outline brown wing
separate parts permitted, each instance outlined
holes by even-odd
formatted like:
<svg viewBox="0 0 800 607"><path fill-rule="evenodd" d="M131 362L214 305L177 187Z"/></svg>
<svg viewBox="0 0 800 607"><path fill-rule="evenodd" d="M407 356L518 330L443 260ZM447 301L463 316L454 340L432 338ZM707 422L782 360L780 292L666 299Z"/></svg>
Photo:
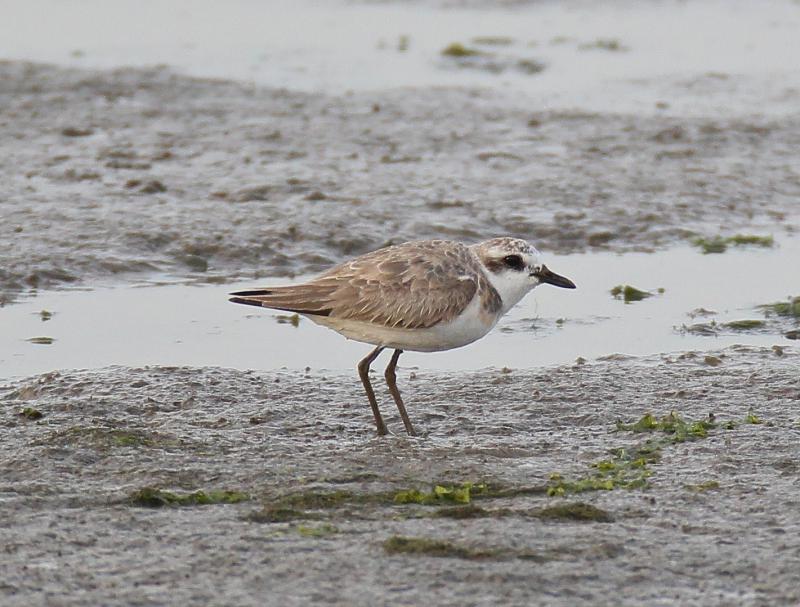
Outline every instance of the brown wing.
<svg viewBox="0 0 800 607"><path fill-rule="evenodd" d="M469 303L475 295L482 273L472 254L463 244L446 241L419 241L390 247L366 254L332 269L310 282L298 285L232 293L231 301L307 314L314 314L375 323L386 326L402 328L426 328L454 319Z"/></svg>

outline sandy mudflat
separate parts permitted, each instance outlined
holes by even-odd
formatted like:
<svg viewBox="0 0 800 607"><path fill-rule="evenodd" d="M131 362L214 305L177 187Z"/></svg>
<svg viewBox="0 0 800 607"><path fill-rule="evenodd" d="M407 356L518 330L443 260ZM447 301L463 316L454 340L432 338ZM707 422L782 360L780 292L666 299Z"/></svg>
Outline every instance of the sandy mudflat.
<svg viewBox="0 0 800 607"><path fill-rule="evenodd" d="M119 368L59 372L2 386L3 439L0 449L3 548L0 557L4 605L163 604L507 605L639 605L643 604L790 605L800 600L800 465L800 382L796 352L734 348L713 354L601 362L533 371L401 375L401 385L422 438L408 439L382 388L383 407L395 437L373 438L369 411L354 376L293 373L258 373L215 368ZM598 462L619 461L608 450L641 446L648 437L657 441L659 460L646 464L648 488L545 495L554 472L566 483L596 475ZM250 499L234 504L149 508L129 504L129 496L147 486L179 493L224 490L245 493ZM635 422L649 411L659 418L673 410L689 421L715 419L705 438L673 443L669 434L614 431L616 421ZM466 482L489 485L488 495L473 495L470 507L442 500L434 505L395 504L395 493L415 488L427 493L435 484L459 488ZM580 502L603 510L584 521L547 518L541 509ZM43 414L37 421L17 414L26 406ZM423 553L391 553L407 547L411 537Z"/></svg>

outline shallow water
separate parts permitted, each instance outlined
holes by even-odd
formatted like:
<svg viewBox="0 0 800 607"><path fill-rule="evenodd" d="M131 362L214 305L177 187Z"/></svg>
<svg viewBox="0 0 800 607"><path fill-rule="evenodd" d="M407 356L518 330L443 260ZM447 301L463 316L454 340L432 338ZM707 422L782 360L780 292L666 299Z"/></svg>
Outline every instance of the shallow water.
<svg viewBox="0 0 800 607"><path fill-rule="evenodd" d="M765 318L756 305L783 300L800 292L800 279L789 269L800 256L800 240L786 239L773 249L735 248L723 254L702 255L696 248L680 247L654 254L629 254L597 253L552 257L546 262L556 271L572 278L579 287L573 291L542 285L507 315L490 335L467 347L438 354L405 353L400 366L433 369L527 368L571 363L579 357L590 359L615 354L637 356L678 351L716 349L739 343L755 346L792 345L783 335L792 323L772 318L757 331L739 332L719 327L719 334L710 337L688 333L681 328L691 324ZM43 293L3 311L0 359L4 376L21 376L63 368L92 368L113 365L135 366L162 365L216 366L262 370L284 369L351 370L371 346L350 341L301 317L297 328L290 323L290 315L227 303L227 291L284 282L266 280L228 285L169 285ZM628 304L611 296L609 290L617 284L629 284L655 293L651 298ZM25 340L41 335L56 339L51 345L34 344ZM700 307L715 313L694 317L689 314ZM54 315L44 323L39 314L44 309Z"/></svg>
<svg viewBox="0 0 800 607"><path fill-rule="evenodd" d="M79 7L49 0L4 2L15 16L0 23L0 56L94 68L168 64L188 74L239 80L315 93L338 94L348 91L370 91L401 87L493 87L522 93L551 107L577 106L588 111L654 113L658 102L669 102L671 114L692 115L754 113L752 104L768 93L772 102L758 107L758 113L781 114L797 112L793 95L785 93L800 83L796 66L783 61L800 53L796 32L800 22L798 4L779 0L678 2L521 2L509 7L482 1L470 9L443 2L415 2L412 9L399 2L249 1L180 0L167 3L155 2L84 0ZM439 52L455 41L494 55L487 64L449 60ZM539 61L547 67L534 75L514 67L520 60ZM501 45L472 42L481 38L500 38ZM703 83L708 72L717 75L717 82Z"/></svg>

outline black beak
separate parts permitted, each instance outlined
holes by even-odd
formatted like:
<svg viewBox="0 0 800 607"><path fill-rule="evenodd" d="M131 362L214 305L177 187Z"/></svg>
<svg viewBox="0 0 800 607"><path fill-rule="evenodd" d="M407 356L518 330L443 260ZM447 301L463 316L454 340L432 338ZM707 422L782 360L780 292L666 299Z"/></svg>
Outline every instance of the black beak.
<svg viewBox="0 0 800 607"><path fill-rule="evenodd" d="M544 264L539 269L531 273L531 276L536 276L541 283L547 283L559 287L573 289L577 286L570 280L549 270Z"/></svg>

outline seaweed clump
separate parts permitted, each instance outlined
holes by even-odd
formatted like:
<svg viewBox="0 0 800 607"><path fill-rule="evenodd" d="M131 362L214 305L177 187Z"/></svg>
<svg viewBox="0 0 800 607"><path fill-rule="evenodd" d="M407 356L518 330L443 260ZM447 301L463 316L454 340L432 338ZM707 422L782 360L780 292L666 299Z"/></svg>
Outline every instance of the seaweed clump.
<svg viewBox="0 0 800 607"><path fill-rule="evenodd" d="M716 254L726 252L729 246L755 246L769 248L774 247L774 240L772 236L763 236L739 234L734 236L726 237L719 236L711 238L705 238L701 237L694 239L693 244L701 249L704 254Z"/></svg>
<svg viewBox="0 0 800 607"><path fill-rule="evenodd" d="M548 496L559 497L568 494L602 490L608 491L620 488L627 489L639 489L648 487L648 478L653 474L649 466L659 461L661 457L661 448L656 444L649 441L632 449L618 448L609 450L610 457L591 464L592 471L583 476L576 479L567 479L558 473L550 474L547 492Z"/></svg>
<svg viewBox="0 0 800 607"><path fill-rule="evenodd" d="M223 504L234 504L251 499L248 494L237 491L197 491L187 494L179 494L150 487L146 487L132 493L128 499L129 505L140 507L156 508L167 507L180 507Z"/></svg>
<svg viewBox="0 0 800 607"><path fill-rule="evenodd" d="M444 48L441 52L442 55L452 57L469 57L481 54L481 52L475 49L466 46L461 43L455 42Z"/></svg>
<svg viewBox="0 0 800 607"><path fill-rule="evenodd" d="M581 502L566 502L566 503L549 506L541 509L537 514L538 517L543 519L563 521L611 522L614 520L611 514L607 511L587 503Z"/></svg>
<svg viewBox="0 0 800 607"><path fill-rule="evenodd" d="M289 324L294 327L298 327L300 323L300 316L296 313L291 315L287 315L281 314L275 315L276 320L278 324Z"/></svg>
<svg viewBox="0 0 800 607"><path fill-rule="evenodd" d="M609 290L612 296L617 299L622 299L626 303L636 302L653 296L653 293L636 288L630 285L618 285Z"/></svg>
<svg viewBox="0 0 800 607"><path fill-rule="evenodd" d="M18 415L27 419L32 420L37 420L43 418L43 413L39 410L35 408L31 407L26 407L21 409L18 413Z"/></svg>
<svg viewBox="0 0 800 607"><path fill-rule="evenodd" d="M800 319L800 296L795 296L786 301L776 302L768 304L759 305L758 308L761 309L766 316L779 316Z"/></svg>
<svg viewBox="0 0 800 607"><path fill-rule="evenodd" d="M723 326L734 331L749 331L764 328L766 323L762 320L748 319L737 320L724 323Z"/></svg>
<svg viewBox="0 0 800 607"><path fill-rule="evenodd" d="M446 503L469 504L474 494L475 495L485 494L489 491L487 485L482 483L478 484L474 484L470 482L466 482L458 486L449 486L437 485L429 492L425 492L415 489L401 491L395 494L394 499L395 503L403 504L414 503L426 505L434 505Z"/></svg>
<svg viewBox="0 0 800 607"><path fill-rule="evenodd" d="M659 432L665 434L670 442L682 442L704 438L708 437L708 430L715 428L717 424L712 419L700 420L689 423L674 411L659 419L648 413L635 423L627 424L618 421L616 427L617 431L628 431L636 433L649 432Z"/></svg>

